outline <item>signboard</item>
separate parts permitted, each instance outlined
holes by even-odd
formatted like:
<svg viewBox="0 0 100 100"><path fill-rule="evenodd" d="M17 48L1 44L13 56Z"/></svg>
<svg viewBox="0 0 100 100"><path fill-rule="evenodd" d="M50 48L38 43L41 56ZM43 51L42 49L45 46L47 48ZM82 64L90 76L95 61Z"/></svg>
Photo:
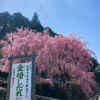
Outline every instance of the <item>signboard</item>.
<svg viewBox="0 0 100 100"><path fill-rule="evenodd" d="M32 86L31 88L32 84L32 77L31 79L32 75L32 62L26 62L28 63L23 63L13 64L12 67L11 76L10 89L10 93L9 100L31 100L31 93L33 92L31 90Z"/></svg>

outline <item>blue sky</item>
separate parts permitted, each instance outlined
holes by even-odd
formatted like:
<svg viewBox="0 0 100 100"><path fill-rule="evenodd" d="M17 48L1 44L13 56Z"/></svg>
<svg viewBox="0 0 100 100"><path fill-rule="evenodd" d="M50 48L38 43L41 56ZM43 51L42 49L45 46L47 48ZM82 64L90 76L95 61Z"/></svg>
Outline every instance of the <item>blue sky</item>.
<svg viewBox="0 0 100 100"><path fill-rule="evenodd" d="M84 36L85 38L84 40L88 42L88 47L92 49L96 54L99 61L100 63L100 52L99 54L100 48L100 44L99 46L100 40L100 20L100 0L0 0L0 12L7 11L9 11L11 14L15 12L21 12L22 14L30 19L32 18L34 12L37 12L39 15L40 20L43 25L46 26L50 26L55 32L64 34L65 35L69 34L71 32L76 32L76 34Z"/></svg>

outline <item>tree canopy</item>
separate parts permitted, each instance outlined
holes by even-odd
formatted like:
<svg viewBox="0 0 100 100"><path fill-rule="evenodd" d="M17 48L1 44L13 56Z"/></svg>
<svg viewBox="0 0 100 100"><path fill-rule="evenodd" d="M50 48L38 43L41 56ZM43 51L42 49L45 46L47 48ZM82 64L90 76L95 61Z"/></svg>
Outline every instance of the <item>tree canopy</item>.
<svg viewBox="0 0 100 100"><path fill-rule="evenodd" d="M16 32L16 29L19 28L24 28L22 29L27 28L32 29L38 31L36 32L41 32L45 29L44 28L39 19L39 17L37 13L34 13L33 18L32 16L32 20L30 20L26 17L21 14L22 13L17 12L13 14L12 15L7 12L2 12L4 13L0 13L0 39L4 38L6 34L12 32ZM49 34L51 34L51 36L55 36L56 35L53 31ZM51 30L50 27L49 29Z"/></svg>
<svg viewBox="0 0 100 100"><path fill-rule="evenodd" d="M31 27L32 29L36 29L38 32L42 32L43 30L43 26L42 26L38 17L38 14L36 13L34 13L34 15L31 21Z"/></svg>
<svg viewBox="0 0 100 100"><path fill-rule="evenodd" d="M68 82L71 83L73 82L73 79L75 79L75 84L78 84L84 92L85 94L89 96L93 91L92 92L92 88L94 85L94 73L89 71L91 71L91 66L92 62L91 59L92 51L87 48L86 47L86 43L81 41L81 38L71 34L72 35L66 36L60 35L53 37L49 36L48 34L44 34L41 32L37 32L37 34L35 34L32 30L24 29L18 29L17 32L13 33L13 45L12 49L13 51L11 53L11 45L12 37L12 33L6 35L6 40L2 40L0 41L0 45L2 53L3 58L1 59L0 60L0 69L3 71L8 72L9 64L8 58L13 52L13 56L20 55L28 54L32 54L32 52L35 52L37 56L36 57L37 76L38 77L40 77L40 75L43 71L45 73L48 78L58 80L62 82L64 84L60 86L67 89L67 84ZM26 61L31 61L29 60L22 59L20 60L15 60L14 63Z"/></svg>

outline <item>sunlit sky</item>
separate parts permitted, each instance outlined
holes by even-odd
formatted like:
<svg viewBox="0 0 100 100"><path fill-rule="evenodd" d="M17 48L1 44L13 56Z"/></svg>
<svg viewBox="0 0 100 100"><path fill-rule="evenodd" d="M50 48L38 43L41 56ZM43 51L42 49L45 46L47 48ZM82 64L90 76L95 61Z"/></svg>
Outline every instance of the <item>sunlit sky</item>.
<svg viewBox="0 0 100 100"><path fill-rule="evenodd" d="M22 14L30 19L31 19L35 11L36 12L37 12L39 16L41 23L44 26L50 26L55 32L65 34L63 35L67 35L71 32L76 32L77 35L81 35L84 36L86 42L88 42L88 47L95 51L97 57L100 63L100 52L99 54L100 48L100 44L99 46L100 40L100 4L100 0L0 0L0 12L7 11L11 13L12 14L15 12L21 12Z"/></svg>

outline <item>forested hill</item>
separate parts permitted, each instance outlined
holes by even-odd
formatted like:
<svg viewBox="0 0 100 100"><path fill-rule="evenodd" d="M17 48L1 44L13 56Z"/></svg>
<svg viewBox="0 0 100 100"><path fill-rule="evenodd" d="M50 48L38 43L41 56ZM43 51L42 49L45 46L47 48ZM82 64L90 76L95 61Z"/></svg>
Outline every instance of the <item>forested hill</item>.
<svg viewBox="0 0 100 100"><path fill-rule="evenodd" d="M40 21L37 13L34 13L33 18L32 16L32 20L30 20L24 16L20 13L18 12L11 15L11 14L7 12L2 12L4 13L0 13L0 39L3 39L6 34L10 32L15 32L16 30L16 28L27 28L36 30L37 32L41 32L45 29L48 29L50 33L50 36L55 36L56 34L57 33L53 32L51 28L47 27L44 28Z"/></svg>

